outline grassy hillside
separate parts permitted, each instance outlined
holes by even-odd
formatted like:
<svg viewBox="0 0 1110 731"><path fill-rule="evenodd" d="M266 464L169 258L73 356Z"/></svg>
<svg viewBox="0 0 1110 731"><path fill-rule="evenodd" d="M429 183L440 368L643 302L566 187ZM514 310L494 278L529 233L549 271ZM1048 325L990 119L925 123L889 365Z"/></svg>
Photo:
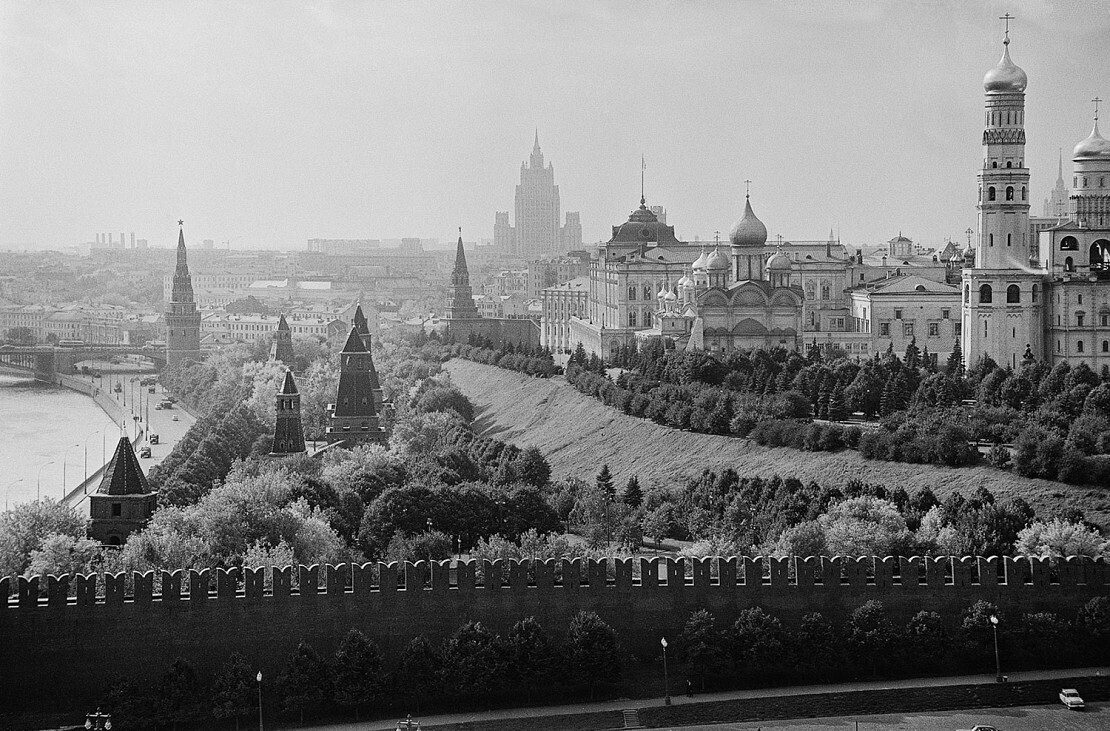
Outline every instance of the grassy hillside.
<svg viewBox="0 0 1110 731"><path fill-rule="evenodd" d="M1076 505L1085 511L1089 520L1110 525L1110 491L1026 478L985 466L961 469L866 460L853 451L811 453L785 448L764 448L748 440L680 431L623 414L573 390L562 378L538 379L456 358L445 365L455 384L475 403L478 432L523 446L536 446L549 458L556 477L592 477L603 462L609 464L619 486L635 473L643 485L675 483L706 468L717 469L731 466L742 475L779 475L839 485L854 477L892 487L900 485L910 491L928 485L942 498L953 489L969 493L982 484L1000 498L1016 494L1025 497L1040 514L1048 515L1063 506Z"/></svg>

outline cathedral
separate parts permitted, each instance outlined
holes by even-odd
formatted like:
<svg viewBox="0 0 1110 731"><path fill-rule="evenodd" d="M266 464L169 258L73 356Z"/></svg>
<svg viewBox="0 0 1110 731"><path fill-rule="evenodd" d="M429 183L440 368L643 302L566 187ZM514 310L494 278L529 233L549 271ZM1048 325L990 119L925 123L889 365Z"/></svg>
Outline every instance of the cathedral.
<svg viewBox="0 0 1110 731"><path fill-rule="evenodd" d="M978 238L968 267L963 269L963 351L969 364L986 355L1002 365L1016 368L1026 355L1049 362L1085 363L1096 370L1110 363L1110 143L1099 134L1097 99L1092 132L1072 149L1073 179L1068 206L1056 205L1057 224L1038 230L1036 240L1028 235L1030 170L1025 167L1025 91L1028 81L1026 73L1011 60L1007 31L1001 61L984 76L985 105L982 166L978 174ZM1054 197L1064 188L1061 170Z"/></svg>

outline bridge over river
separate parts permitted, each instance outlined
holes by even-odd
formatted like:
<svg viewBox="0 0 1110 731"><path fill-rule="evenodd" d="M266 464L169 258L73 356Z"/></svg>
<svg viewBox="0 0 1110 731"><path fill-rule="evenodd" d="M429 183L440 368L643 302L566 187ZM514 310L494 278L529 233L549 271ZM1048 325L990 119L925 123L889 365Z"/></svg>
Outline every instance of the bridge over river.
<svg viewBox="0 0 1110 731"><path fill-rule="evenodd" d="M114 357L129 355L138 355L151 359L159 370L165 366L166 361L165 350L157 347L107 344L82 344L78 345L58 345L24 346L6 345L0 346L0 366L15 372L32 373L36 380L49 383L57 383L59 374L73 374L75 364L87 360L108 360Z"/></svg>

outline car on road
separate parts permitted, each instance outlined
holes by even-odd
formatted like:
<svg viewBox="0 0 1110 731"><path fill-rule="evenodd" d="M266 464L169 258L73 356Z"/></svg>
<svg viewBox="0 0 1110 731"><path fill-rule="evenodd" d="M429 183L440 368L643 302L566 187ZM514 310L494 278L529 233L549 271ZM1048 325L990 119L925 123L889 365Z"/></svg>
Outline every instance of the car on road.
<svg viewBox="0 0 1110 731"><path fill-rule="evenodd" d="M154 445L159 443L159 435L155 433L151 433L148 437L149 444Z"/></svg>
<svg viewBox="0 0 1110 731"><path fill-rule="evenodd" d="M965 729L960 729L956 731L999 731L995 726L989 725L980 725L982 724L974 726L971 730Z"/></svg>
<svg viewBox="0 0 1110 731"><path fill-rule="evenodd" d="M172 421L179 421L179 416L175 414L175 415L172 416Z"/></svg>
<svg viewBox="0 0 1110 731"><path fill-rule="evenodd" d="M139 454L140 458L151 458L151 448L148 446L142 447Z"/></svg>
<svg viewBox="0 0 1110 731"><path fill-rule="evenodd" d="M1068 708L1074 710L1084 708L1084 702L1078 693L1076 689L1062 689L1059 695L1060 701Z"/></svg>

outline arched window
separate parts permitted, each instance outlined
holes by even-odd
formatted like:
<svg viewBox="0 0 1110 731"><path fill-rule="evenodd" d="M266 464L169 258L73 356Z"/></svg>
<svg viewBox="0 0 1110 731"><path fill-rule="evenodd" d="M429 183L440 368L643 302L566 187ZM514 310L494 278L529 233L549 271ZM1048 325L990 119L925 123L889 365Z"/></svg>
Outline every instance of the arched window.
<svg viewBox="0 0 1110 731"><path fill-rule="evenodd" d="M1089 253L1090 271L1105 274L1110 273L1110 240L1103 239L1099 239L1091 245Z"/></svg>
<svg viewBox="0 0 1110 731"><path fill-rule="evenodd" d="M1010 247L1012 243L1012 234L1008 233L1007 234L1007 247Z"/></svg>
<svg viewBox="0 0 1110 731"><path fill-rule="evenodd" d="M992 168L997 168L997 161L992 161Z"/></svg>
<svg viewBox="0 0 1110 731"><path fill-rule="evenodd" d="M1012 284L1007 287L1007 291L1006 300L1007 304L1020 303L1020 289L1018 285Z"/></svg>
<svg viewBox="0 0 1110 731"><path fill-rule="evenodd" d="M1077 352L1082 353L1084 352L1084 341L1080 340L1078 341L1077 342Z"/></svg>
<svg viewBox="0 0 1110 731"><path fill-rule="evenodd" d="M982 284L979 290L979 303L992 303L992 287L988 284Z"/></svg>
<svg viewBox="0 0 1110 731"><path fill-rule="evenodd" d="M1023 201L1027 200L1027 190L1025 186L1022 186L1021 193L1022 191L1022 199Z"/></svg>
<svg viewBox="0 0 1110 731"><path fill-rule="evenodd" d="M630 285L628 288L628 300L637 300L637 285Z"/></svg>
<svg viewBox="0 0 1110 731"><path fill-rule="evenodd" d="M988 236L989 247L993 247L993 233L989 233Z"/></svg>
<svg viewBox="0 0 1110 731"><path fill-rule="evenodd" d="M826 300L830 299L830 287L828 283L822 281L821 288L821 299Z"/></svg>
<svg viewBox="0 0 1110 731"><path fill-rule="evenodd" d="M650 284L646 284L642 287L643 299L650 301L653 297L653 292L654 288L652 284L648 283Z"/></svg>
<svg viewBox="0 0 1110 731"><path fill-rule="evenodd" d="M1064 272L1075 272L1073 258L1069 256L1065 259L1064 266Z"/></svg>
<svg viewBox="0 0 1110 731"><path fill-rule="evenodd" d="M1102 343L1102 352L1106 353L1110 351L1110 341L1104 340Z"/></svg>
<svg viewBox="0 0 1110 731"><path fill-rule="evenodd" d="M988 188L988 201L996 201L996 189L992 186Z"/></svg>
<svg viewBox="0 0 1110 731"><path fill-rule="evenodd" d="M815 285L811 282L807 282L806 287L806 300L815 300Z"/></svg>
<svg viewBox="0 0 1110 731"><path fill-rule="evenodd" d="M1033 283L1031 294L1031 302L1036 303L1038 299L1038 285Z"/></svg>
<svg viewBox="0 0 1110 731"><path fill-rule="evenodd" d="M637 313L634 311L630 311L628 314L628 327L637 327Z"/></svg>
<svg viewBox="0 0 1110 731"><path fill-rule="evenodd" d="M1014 190L1013 186L1007 186L1006 191L1006 201L1010 201L1014 200Z"/></svg>
<svg viewBox="0 0 1110 731"><path fill-rule="evenodd" d="M1006 166L1006 168L1012 168L1012 161L1007 161Z"/></svg>
<svg viewBox="0 0 1110 731"><path fill-rule="evenodd" d="M1065 236L1060 242L1060 251L1078 251L1078 242L1076 238L1072 236Z"/></svg>
<svg viewBox="0 0 1110 731"><path fill-rule="evenodd" d="M970 298L969 300L970 294L970 287L967 285L965 285L964 290L964 302L969 304Z"/></svg>

